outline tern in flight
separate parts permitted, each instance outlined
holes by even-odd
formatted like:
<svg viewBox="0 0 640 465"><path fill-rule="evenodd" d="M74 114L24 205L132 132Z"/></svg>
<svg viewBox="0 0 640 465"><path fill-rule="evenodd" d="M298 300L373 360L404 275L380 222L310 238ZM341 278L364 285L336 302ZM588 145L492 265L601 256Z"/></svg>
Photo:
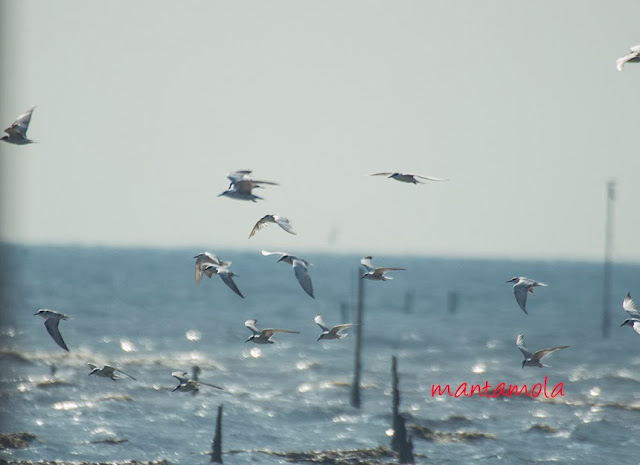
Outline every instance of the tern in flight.
<svg viewBox="0 0 640 465"><path fill-rule="evenodd" d="M122 378L122 377L116 375L116 372L123 374L131 379L136 380L134 377L118 369L108 365L103 365L100 369L97 365L90 363L86 364L92 369L89 375L96 375L102 377L109 378L115 381Z"/></svg>
<svg viewBox="0 0 640 465"><path fill-rule="evenodd" d="M294 331L283 329L277 329L269 328L259 331L256 326L257 320L253 319L250 319L245 322L245 326L251 330L252 334L245 342L245 343L250 341L257 344L272 344L276 341L271 340L272 336L277 333L286 333L299 334L299 331Z"/></svg>
<svg viewBox="0 0 640 465"><path fill-rule="evenodd" d="M212 387L221 390L224 388L211 384L207 383L194 379L189 379L186 372L175 371L177 372L172 372L172 376L176 378L179 382L178 386L176 386L171 392L179 391L184 392L188 392L193 391L194 393L198 391L200 385L204 385Z"/></svg>
<svg viewBox="0 0 640 465"><path fill-rule="evenodd" d="M67 351L69 350L62 337L59 330L58 326L60 320L66 320L70 318L68 316L49 309L41 309L34 315L39 315L45 319L44 324L48 332L55 342L62 348Z"/></svg>
<svg viewBox="0 0 640 465"><path fill-rule="evenodd" d="M229 262L220 260L217 256L209 252L203 252L193 257L196 259L195 266L195 278L196 284L200 283L204 274L210 278L215 273L210 269L203 269L205 264L210 264L214 265L218 267L228 267L232 264Z"/></svg>
<svg viewBox="0 0 640 465"><path fill-rule="evenodd" d="M389 267L385 267L377 268L372 265L372 256L368 256L361 259L361 265L365 268L366 272L360 277L366 279L380 281L393 280L390 276L386 275L386 272L396 270L406 270L406 268Z"/></svg>
<svg viewBox="0 0 640 465"><path fill-rule="evenodd" d="M18 117L12 124L12 125L4 130L6 134L2 136L1 140L10 143L18 145L26 145L35 142L35 141L28 139L26 135L34 107Z"/></svg>
<svg viewBox="0 0 640 465"><path fill-rule="evenodd" d="M625 320L620 326L628 325L632 327L640 335L640 313L636 304L631 297L629 292L625 297L623 301L623 309L628 313L631 318Z"/></svg>
<svg viewBox="0 0 640 465"><path fill-rule="evenodd" d="M258 199L262 200L262 198L252 193L252 189L262 187L262 185L278 185L276 182L252 180L251 175L252 171L248 170L241 170L228 174L227 177L230 181L229 188L225 191L218 195L221 196L225 196L236 199L256 202Z"/></svg>
<svg viewBox="0 0 640 465"><path fill-rule="evenodd" d="M547 287L547 284L540 282L524 277L514 277L506 282L508 283L513 282L514 295L520 307L526 315L528 313L525 307L528 293L534 295L533 288L539 286Z"/></svg>
<svg viewBox="0 0 640 465"><path fill-rule="evenodd" d="M212 263L204 263L202 266L202 273L207 274L217 274L228 287L235 293L242 298L244 297L233 280L233 278L238 276L230 270L228 266L219 266Z"/></svg>
<svg viewBox="0 0 640 465"><path fill-rule="evenodd" d="M616 60L616 66L619 71L623 71L624 65L628 62L640 62L640 44L630 48L630 53Z"/></svg>
<svg viewBox="0 0 640 465"><path fill-rule="evenodd" d="M327 327L324 323L321 315L319 314L315 316L314 321L321 328L323 332L319 336L317 340L318 342L322 339L341 339L347 337L349 333L342 333L341 331L345 329L357 325L353 324L342 324L334 326L331 328Z"/></svg>
<svg viewBox="0 0 640 465"><path fill-rule="evenodd" d="M419 184L425 184L419 180L422 179L432 181L448 181L448 179L439 178L408 173L388 172L382 172L378 173L371 174L368 176L386 176L389 178L394 179L398 181L406 183Z"/></svg>
<svg viewBox="0 0 640 465"><path fill-rule="evenodd" d="M274 223L278 225L285 231L293 235L296 235L290 222L290 220L284 217L277 215L268 214L261 218L254 226L249 236L250 239L257 232L262 229L270 223Z"/></svg>
<svg viewBox="0 0 640 465"><path fill-rule="evenodd" d="M520 334L518 334L516 342L517 346L523 354L525 358L522 363L522 369L526 366L541 367L550 367L547 365L543 365L540 360L547 355L555 351L560 349L564 349L569 347L567 345L544 349L538 351L533 354L530 352L528 350L524 344L524 336L521 332Z"/></svg>
<svg viewBox="0 0 640 465"><path fill-rule="evenodd" d="M263 256L278 255L281 257L278 261L287 263L292 266L295 276L303 290L310 296L314 298L313 288L311 279L308 273L308 267L310 264L305 260L284 252L273 252L262 250Z"/></svg>

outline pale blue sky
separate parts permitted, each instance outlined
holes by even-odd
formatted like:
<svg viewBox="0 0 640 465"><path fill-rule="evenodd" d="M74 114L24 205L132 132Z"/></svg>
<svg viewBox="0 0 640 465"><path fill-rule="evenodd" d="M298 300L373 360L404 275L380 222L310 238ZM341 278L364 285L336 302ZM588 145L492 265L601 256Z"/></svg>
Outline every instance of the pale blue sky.
<svg viewBox="0 0 640 465"><path fill-rule="evenodd" d="M604 244L605 183L617 179L614 259L640 261L640 155L637 142L640 125L640 64L630 64L619 74L614 61L640 42L640 1L487 2L359 1L108 2L23 0L19 2L2 1L2 74L0 123L7 126L26 109L37 104L28 135L39 144L0 147L2 194L1 236L4 241L118 245L191 246L216 251L224 249L355 252L365 254L411 253L446 256L602 259ZM255 177L281 183L259 192L267 200L255 204L217 197L229 185L224 175L236 169L253 169ZM403 171L450 178L450 182L415 186L363 175L378 171ZM247 240L252 225L267 212L289 217L299 234L293 237L272 226Z"/></svg>

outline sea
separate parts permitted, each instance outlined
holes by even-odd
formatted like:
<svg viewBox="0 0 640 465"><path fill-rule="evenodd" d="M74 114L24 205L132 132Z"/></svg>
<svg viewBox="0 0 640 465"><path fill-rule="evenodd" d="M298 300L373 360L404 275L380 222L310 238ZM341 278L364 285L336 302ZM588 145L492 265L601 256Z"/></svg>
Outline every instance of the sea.
<svg viewBox="0 0 640 465"><path fill-rule="evenodd" d="M363 281L361 407L351 406L357 327L342 340L316 341L321 331L313 317L321 313L327 325L356 322L360 255L307 253L316 299L304 294L290 266L256 252L210 249L221 258L232 261L236 284L246 298L238 297L216 276L194 283L194 249L112 248L76 246L34 246L3 244L1 251L0 398L2 433L29 432L36 436L27 448L0 450L0 457L10 462L108 462L165 460L186 465L209 463L218 407L222 406L222 446L224 463L280 464L287 459L270 453L363 449L389 446L392 433L391 357L397 357L401 410L412 438L416 464L640 464L640 335L621 323L627 318L621 304L628 291L640 302L640 263L612 263L609 299L603 299L603 263L584 261L477 259L375 255L374 265L407 268L392 272L393 281ZM450 386L452 394L462 385L527 385L529 389L547 379L547 395L484 396L432 395L434 386ZM522 367L523 357L515 342L521 332L530 351L561 345L571 346L545 357L546 368ZM548 284L529 296L526 315L517 305L509 278L522 275ZM35 313L45 307L70 316L58 326L70 352L57 346ZM251 333L243 324L252 317L260 328L285 328L300 334L276 334L272 345L245 343ZM191 372L198 366L199 380L223 387L222 391L202 385L198 393L172 391L178 383L171 372ZM110 379L91 376L89 364L110 364L135 378ZM604 307L610 318L608 338L603 335ZM425 439L418 432L427 429L435 434Z"/></svg>

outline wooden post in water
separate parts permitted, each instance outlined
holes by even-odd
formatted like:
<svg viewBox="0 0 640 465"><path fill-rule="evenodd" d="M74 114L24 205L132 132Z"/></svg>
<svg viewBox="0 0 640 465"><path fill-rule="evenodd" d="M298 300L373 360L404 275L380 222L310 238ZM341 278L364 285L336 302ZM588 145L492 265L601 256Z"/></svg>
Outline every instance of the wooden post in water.
<svg viewBox="0 0 640 465"><path fill-rule="evenodd" d="M352 385L350 402L353 407L360 408L361 404L360 393L361 354L362 342L363 318L364 280L360 278L362 273L360 268L358 268L358 289L357 312L357 316L355 358L354 377Z"/></svg>
<svg viewBox="0 0 640 465"><path fill-rule="evenodd" d="M611 180L607 183L607 203L605 233L605 258L604 265L603 288L603 308L602 333L604 338L608 338L610 331L610 293L611 271L611 265L613 221L613 204L615 200L615 181Z"/></svg>
<svg viewBox="0 0 640 465"><path fill-rule="evenodd" d="M399 385L399 379L397 371L397 360L395 356L392 356L392 424L393 434L391 442L391 446L392 450L398 453L399 464L414 464L413 445L411 436L407 434L405 419L399 411L400 398Z"/></svg>
<svg viewBox="0 0 640 465"><path fill-rule="evenodd" d="M222 432L222 416L223 406L219 404L216 423L216 427L214 437L212 443L212 447L211 462L214 462L222 464L223 463L222 456L222 440L221 436Z"/></svg>

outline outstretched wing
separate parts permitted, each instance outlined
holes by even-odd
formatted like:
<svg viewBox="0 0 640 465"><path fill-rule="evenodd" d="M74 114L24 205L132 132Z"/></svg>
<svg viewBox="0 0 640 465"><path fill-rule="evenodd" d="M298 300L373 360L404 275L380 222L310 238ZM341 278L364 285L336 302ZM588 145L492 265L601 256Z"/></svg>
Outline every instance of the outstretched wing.
<svg viewBox="0 0 640 465"><path fill-rule="evenodd" d="M440 178L427 176L415 174L413 174L411 175L415 177L432 181L449 181L449 179L444 178Z"/></svg>
<svg viewBox="0 0 640 465"><path fill-rule="evenodd" d="M373 272L375 269L373 265L372 264L372 259L371 255L366 257L362 258L360 262L363 267L368 271L366 272Z"/></svg>
<svg viewBox="0 0 640 465"><path fill-rule="evenodd" d="M623 309L633 318L640 320L640 313L636 304L631 297L629 292L625 297L623 301Z"/></svg>
<svg viewBox="0 0 640 465"><path fill-rule="evenodd" d="M299 283L305 292L314 299L313 288L311 279L308 273L307 267L303 261L299 259L294 259L292 265L293 270L296 277Z"/></svg>
<svg viewBox="0 0 640 465"><path fill-rule="evenodd" d="M551 348L540 350L535 353L532 358L539 361L544 357L549 354L557 350L562 349L568 348L570 346L565 345L563 346L559 346Z"/></svg>
<svg viewBox="0 0 640 465"><path fill-rule="evenodd" d="M45 326L48 332L55 342L62 348L67 351L69 350L62 337L59 331L58 326L60 320L57 318L47 318L44 323Z"/></svg>
<svg viewBox="0 0 640 465"><path fill-rule="evenodd" d="M286 252L274 252L263 250L260 252L265 256L276 255L283 256L290 255Z"/></svg>
<svg viewBox="0 0 640 465"><path fill-rule="evenodd" d="M315 316L314 321L317 325L319 325L322 330L326 332L330 331L330 329L326 326L325 325L322 318L320 314L319 314Z"/></svg>
<svg viewBox="0 0 640 465"><path fill-rule="evenodd" d="M525 357L527 359L531 359L533 358L533 354L527 349L524 343L524 336L521 332L517 337L516 344Z"/></svg>
<svg viewBox="0 0 640 465"><path fill-rule="evenodd" d="M253 319L248 319L250 320L245 321L245 326L251 330L254 335L259 335L260 333L257 328L256 326L257 320Z"/></svg>
<svg viewBox="0 0 640 465"><path fill-rule="evenodd" d="M172 374L171 375L178 380L181 384L184 384L188 382L187 373L185 372L181 372L175 371L177 372L172 372Z"/></svg>
<svg viewBox="0 0 640 465"><path fill-rule="evenodd" d="M626 63L631 60L639 56L639 52L637 51L631 51L633 52L629 54L617 59L616 62L616 66L619 71L623 71L623 68Z"/></svg>
<svg viewBox="0 0 640 465"><path fill-rule="evenodd" d="M119 369L111 367L109 368L113 368L113 370L126 376L134 380L136 380L137 379L132 376Z"/></svg>
<svg viewBox="0 0 640 465"><path fill-rule="evenodd" d="M528 290L528 286L519 284L514 286L514 292L515 298L521 309L527 314L528 314L525 307L527 298Z"/></svg>
<svg viewBox="0 0 640 465"><path fill-rule="evenodd" d="M331 332L336 334L343 330L344 329L354 326L358 326L355 324L341 324L334 326L331 330Z"/></svg>
<svg viewBox="0 0 640 465"><path fill-rule="evenodd" d="M262 330L262 336L268 339L269 338L274 334L279 333L286 333L299 334L299 332L290 330L282 329L268 328Z"/></svg>
<svg viewBox="0 0 640 465"><path fill-rule="evenodd" d="M276 222L282 229L291 234L296 235L291 224L289 219L276 215L275 214L274 218Z"/></svg>
<svg viewBox="0 0 640 465"><path fill-rule="evenodd" d="M36 108L33 107L21 115L14 121L10 127L4 130L9 134L17 135L19 136L26 137L27 130L29 125L33 110Z"/></svg>
<svg viewBox="0 0 640 465"><path fill-rule="evenodd" d="M270 221L270 215L266 215L257 221L250 233L249 238L250 238L257 232L265 227Z"/></svg>
<svg viewBox="0 0 640 465"><path fill-rule="evenodd" d="M392 172L381 172L377 173L369 174L369 176L389 176L393 174Z"/></svg>
<svg viewBox="0 0 640 465"><path fill-rule="evenodd" d="M219 389L219 390L223 390L223 388L215 385L199 381L198 380L198 384L204 385Z"/></svg>
<svg viewBox="0 0 640 465"><path fill-rule="evenodd" d="M218 274L226 285L235 293L242 298L244 297L234 282L232 276L231 272L225 269L218 269Z"/></svg>

